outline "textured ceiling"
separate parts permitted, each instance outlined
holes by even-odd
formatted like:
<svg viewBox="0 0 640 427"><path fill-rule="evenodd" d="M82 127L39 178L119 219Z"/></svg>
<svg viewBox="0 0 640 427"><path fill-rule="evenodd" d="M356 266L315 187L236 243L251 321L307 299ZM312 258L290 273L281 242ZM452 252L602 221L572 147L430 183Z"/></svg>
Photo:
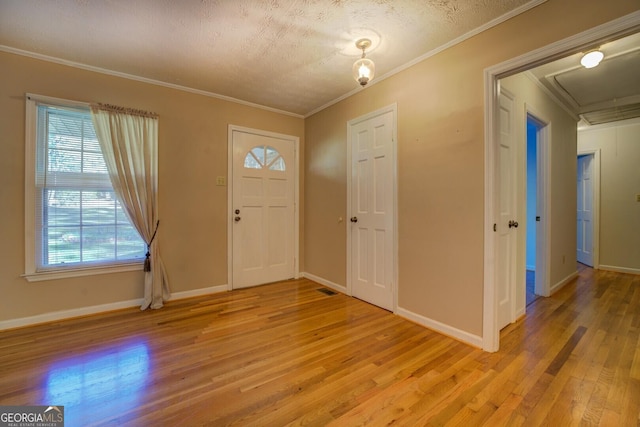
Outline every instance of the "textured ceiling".
<svg viewBox="0 0 640 427"><path fill-rule="evenodd" d="M305 116L357 89L359 85L351 78L351 66L361 53L355 47L355 41L364 36L374 41L366 55L376 63L376 76L383 76L458 38L485 26L488 22L540 2L525 0L175 0L0 0L0 48L21 53L26 52L224 96Z"/></svg>

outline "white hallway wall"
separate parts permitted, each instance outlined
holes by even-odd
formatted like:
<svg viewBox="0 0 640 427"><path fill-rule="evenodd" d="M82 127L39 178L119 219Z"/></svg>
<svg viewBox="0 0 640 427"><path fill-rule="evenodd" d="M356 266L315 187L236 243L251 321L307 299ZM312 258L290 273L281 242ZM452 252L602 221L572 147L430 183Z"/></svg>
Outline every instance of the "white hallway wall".
<svg viewBox="0 0 640 427"><path fill-rule="evenodd" d="M600 150L601 161L600 180L600 246L599 250L600 268L610 270L640 274L640 202L636 200L640 192L640 119L635 119L582 128L578 132L578 151Z"/></svg>

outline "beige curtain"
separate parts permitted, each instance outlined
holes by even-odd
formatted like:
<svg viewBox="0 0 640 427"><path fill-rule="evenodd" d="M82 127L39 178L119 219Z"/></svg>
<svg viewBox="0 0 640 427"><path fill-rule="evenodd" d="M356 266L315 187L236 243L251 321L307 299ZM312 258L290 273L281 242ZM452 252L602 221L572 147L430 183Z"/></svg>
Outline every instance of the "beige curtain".
<svg viewBox="0 0 640 427"><path fill-rule="evenodd" d="M91 105L91 114L98 140L100 144L115 193L129 219L147 244L148 248L145 264L144 299L141 309L150 308L154 309L161 308L170 295L167 275L161 259L157 236L159 228L157 197L157 139L158 119L155 114L102 104Z"/></svg>

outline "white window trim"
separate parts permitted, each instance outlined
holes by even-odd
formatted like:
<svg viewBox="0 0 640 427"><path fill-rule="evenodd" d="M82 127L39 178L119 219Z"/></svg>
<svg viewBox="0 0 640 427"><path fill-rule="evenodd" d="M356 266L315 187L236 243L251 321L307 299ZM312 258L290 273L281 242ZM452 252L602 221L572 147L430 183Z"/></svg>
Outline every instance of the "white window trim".
<svg viewBox="0 0 640 427"><path fill-rule="evenodd" d="M143 260L115 262L109 264L101 263L94 266L86 265L61 269L54 269L40 272L36 270L35 238L36 232L35 215L36 167L35 163L37 142L37 107L35 103L39 102L67 107L74 107L89 108L89 103L31 94L27 93L26 98L25 143L25 266L25 273L21 276L30 282L51 280L92 275L142 270Z"/></svg>
<svg viewBox="0 0 640 427"><path fill-rule="evenodd" d="M84 266L81 268L68 268L64 270L49 270L42 272L36 272L26 273L21 276L30 282L35 282L69 278L87 276L133 271L142 271L143 261L136 261L125 264L121 263L107 266L102 264L98 267L90 267Z"/></svg>

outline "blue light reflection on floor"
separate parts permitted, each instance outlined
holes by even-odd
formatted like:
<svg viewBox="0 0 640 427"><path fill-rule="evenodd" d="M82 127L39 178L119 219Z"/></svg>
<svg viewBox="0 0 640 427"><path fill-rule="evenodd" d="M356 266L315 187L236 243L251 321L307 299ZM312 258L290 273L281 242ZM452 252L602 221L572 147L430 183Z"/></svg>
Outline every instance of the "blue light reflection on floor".
<svg viewBox="0 0 640 427"><path fill-rule="evenodd" d="M145 389L147 383L150 361L149 353L146 343L126 343L110 347L100 351L87 353L58 362L51 366L46 381L46 389L44 400L47 404L61 405L65 406L65 419L80 421L73 413L80 412L85 413L95 411L97 406L108 410L109 406L121 413L134 408L138 405L141 394Z"/></svg>

